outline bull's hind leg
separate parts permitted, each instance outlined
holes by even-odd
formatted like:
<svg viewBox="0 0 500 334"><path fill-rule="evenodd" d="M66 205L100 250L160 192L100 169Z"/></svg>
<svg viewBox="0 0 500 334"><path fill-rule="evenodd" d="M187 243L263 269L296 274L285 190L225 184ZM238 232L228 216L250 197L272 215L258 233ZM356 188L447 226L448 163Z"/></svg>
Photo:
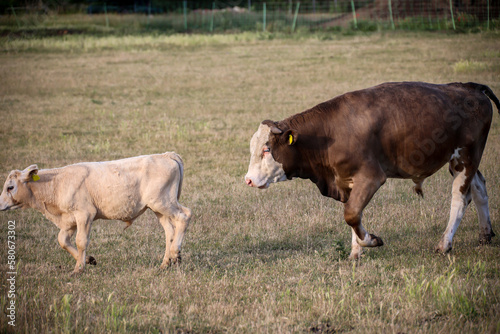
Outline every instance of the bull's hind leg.
<svg viewBox="0 0 500 334"><path fill-rule="evenodd" d="M488 196L487 194L485 180L482 174L478 170L472 181L471 190L472 198L477 209L478 219L480 229L479 236L479 240L480 244L486 244L491 242L491 238L495 236L495 235L492 229L489 211L488 202Z"/></svg>
<svg viewBox="0 0 500 334"><path fill-rule="evenodd" d="M472 167L465 168L462 163L458 163L455 161L450 161L450 171L454 177L452 188L452 197L449 221L446 229L436 249L437 252L448 253L452 248L452 239L458 228L467 207L471 199L471 193L470 184L476 171L471 172Z"/></svg>

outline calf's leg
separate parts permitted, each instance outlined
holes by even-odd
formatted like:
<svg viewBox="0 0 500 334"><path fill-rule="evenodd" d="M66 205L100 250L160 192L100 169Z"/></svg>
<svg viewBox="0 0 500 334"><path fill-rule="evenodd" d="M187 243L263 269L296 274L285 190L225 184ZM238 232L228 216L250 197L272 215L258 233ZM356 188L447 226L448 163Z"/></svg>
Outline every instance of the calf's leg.
<svg viewBox="0 0 500 334"><path fill-rule="evenodd" d="M86 262L86 250L89 240L89 235L93 219L93 216L86 214L74 213L77 223L77 231L75 239L78 253L77 256L77 262L75 266L74 272L75 274L83 272Z"/></svg>
<svg viewBox="0 0 500 334"><path fill-rule="evenodd" d="M174 217L173 222L175 228L175 232L172 241L170 250L171 258L180 260L180 256L181 246L184 238L185 232L189 224L191 217L191 210L179 204L178 209Z"/></svg>
<svg viewBox="0 0 500 334"><path fill-rule="evenodd" d="M71 239L74 234L76 230L76 226L74 226L68 229L61 229L58 235L58 241L61 247L70 253L70 254L74 259L78 261L78 251L71 243ZM86 264L96 265L97 263L94 257L90 256L86 259Z"/></svg>
<svg viewBox="0 0 500 334"><path fill-rule="evenodd" d="M164 209L165 213L156 212L156 214L165 231L166 247L164 258L161 267L163 268L180 261L180 254L182 242L191 217L191 212L189 209L179 204L168 209L168 213Z"/></svg>
<svg viewBox="0 0 500 334"><path fill-rule="evenodd" d="M71 238L76 230L76 226L66 229L61 229L58 235L58 241L61 247L67 251L72 255L75 260L78 260L78 252L76 248L71 244Z"/></svg>
<svg viewBox="0 0 500 334"><path fill-rule="evenodd" d="M170 250L173 239L174 233L174 228L171 222L169 215L164 215L158 212L155 212L159 222L162 226L164 228L165 234L166 245L164 257L162 263L160 267L163 268L168 267L171 263L172 261L170 255Z"/></svg>

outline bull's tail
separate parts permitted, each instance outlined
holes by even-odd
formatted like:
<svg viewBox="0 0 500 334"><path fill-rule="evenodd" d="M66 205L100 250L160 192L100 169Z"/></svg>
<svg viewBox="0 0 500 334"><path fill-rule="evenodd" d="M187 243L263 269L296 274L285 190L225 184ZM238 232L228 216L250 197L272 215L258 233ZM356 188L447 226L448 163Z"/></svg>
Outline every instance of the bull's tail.
<svg viewBox="0 0 500 334"><path fill-rule="evenodd" d="M499 100L493 92L488 86L476 83L470 82L467 85L477 90L478 90L492 100L496 106L499 113L500 113L500 102Z"/></svg>
<svg viewBox="0 0 500 334"><path fill-rule="evenodd" d="M181 157L181 156L174 152L167 152L164 154L176 162L179 168L180 178L178 188L177 196L177 200L181 199L180 198L182 187L184 174L184 170L183 161Z"/></svg>

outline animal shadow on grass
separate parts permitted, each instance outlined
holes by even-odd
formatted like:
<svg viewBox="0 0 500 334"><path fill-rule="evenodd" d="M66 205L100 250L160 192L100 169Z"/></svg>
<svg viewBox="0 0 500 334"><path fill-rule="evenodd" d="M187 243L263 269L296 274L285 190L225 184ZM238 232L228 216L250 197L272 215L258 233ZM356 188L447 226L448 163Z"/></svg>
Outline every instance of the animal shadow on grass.
<svg viewBox="0 0 500 334"><path fill-rule="evenodd" d="M249 238L238 238L232 241L224 247L212 248L206 251L198 252L191 251L187 265L210 269L214 268L225 269L235 269L235 267L241 267L252 266L257 263L264 264L274 264L283 260L298 256L310 257L313 256L319 256L331 262L347 260L350 252L350 241L345 243L334 236L334 230L329 230L325 231L319 231L313 234L305 235L294 234L292 235L285 235L277 239L256 240Z"/></svg>

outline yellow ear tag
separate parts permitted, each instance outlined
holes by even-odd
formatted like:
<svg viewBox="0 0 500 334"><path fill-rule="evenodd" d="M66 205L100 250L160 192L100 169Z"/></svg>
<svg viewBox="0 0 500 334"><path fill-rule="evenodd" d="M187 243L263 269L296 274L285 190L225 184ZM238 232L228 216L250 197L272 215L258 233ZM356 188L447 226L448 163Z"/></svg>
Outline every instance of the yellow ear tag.
<svg viewBox="0 0 500 334"><path fill-rule="evenodd" d="M292 134L289 134L289 139L288 137L289 141L289 145L292 145L293 143L293 138Z"/></svg>
<svg viewBox="0 0 500 334"><path fill-rule="evenodd" d="M33 181L37 181L41 179L40 178L37 174L34 174L32 177Z"/></svg>

